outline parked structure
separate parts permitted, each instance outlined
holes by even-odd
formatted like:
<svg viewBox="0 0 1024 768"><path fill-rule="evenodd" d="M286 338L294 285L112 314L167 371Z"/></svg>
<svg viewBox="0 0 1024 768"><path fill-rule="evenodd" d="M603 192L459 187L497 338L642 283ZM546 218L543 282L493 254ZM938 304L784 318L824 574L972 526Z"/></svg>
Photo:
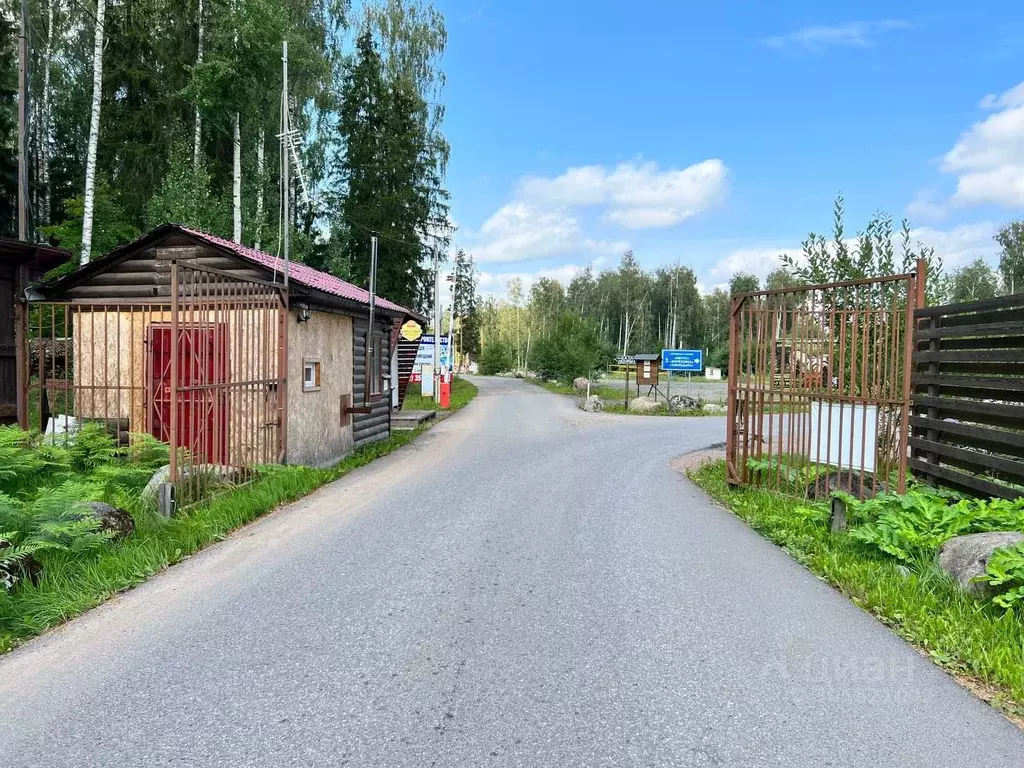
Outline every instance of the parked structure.
<svg viewBox="0 0 1024 768"><path fill-rule="evenodd" d="M0 238L0 424L20 423L23 428L28 428L27 402L18 395L25 393L26 347L24 336L25 324L23 296L29 283L40 279L44 273L66 262L71 256L70 252L44 245Z"/></svg>
<svg viewBox="0 0 1024 768"><path fill-rule="evenodd" d="M182 449L191 463L243 466L260 463L330 465L357 448L390 435L392 366L391 343L394 324L423 316L378 297L373 332L369 334L369 292L300 263L286 264L275 256L203 233L169 223L54 282L37 288L33 296L35 321L29 333L35 338L62 341L68 355L42 355L32 373L32 384L39 392L39 425L60 431L74 419L102 420L123 437L143 431Z"/></svg>

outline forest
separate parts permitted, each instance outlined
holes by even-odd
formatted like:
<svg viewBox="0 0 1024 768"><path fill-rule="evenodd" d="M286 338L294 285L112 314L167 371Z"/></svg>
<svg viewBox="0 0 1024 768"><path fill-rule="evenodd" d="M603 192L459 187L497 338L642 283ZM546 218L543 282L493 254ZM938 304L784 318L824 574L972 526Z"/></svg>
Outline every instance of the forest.
<svg viewBox="0 0 1024 768"><path fill-rule="evenodd" d="M443 132L445 75L440 64L448 38L443 15L422 0L379 0L353 8L343 0L29 0L28 156L30 239L55 243L75 254L68 270L168 220L188 225L275 253L280 252L284 195L288 195L293 257L357 283L367 281L370 233L380 233L380 293L409 306L429 307L431 279L423 267L424 243L446 251L450 236L445 172L450 151ZM4 0L0 29L0 236L16 235L17 143L17 70L20 4ZM288 41L289 95L282 97L283 42ZM281 190L282 163L289 163L290 184Z"/></svg>
<svg viewBox="0 0 1024 768"><path fill-rule="evenodd" d="M729 285L701 294L694 270L682 262L645 271L632 251L624 253L617 268L595 273L590 267L578 273L567 286L545 277L534 282L527 293L519 279L509 282L506 297L479 301L468 321L473 330L461 348L471 356L479 355L482 370L489 373L524 370L567 380L603 369L619 356L660 351L664 348L704 349L706 365L727 369L731 294L874 277L913 271L917 258L924 258L927 268L927 300L929 304L972 301L1021 290L1024 285L1024 221L1006 223L996 234L993 250L998 252L998 270L980 258L951 272L945 270L941 256L913 238L908 220L896 227L891 216L880 212L851 237L846 230L844 200L840 195L834 203L830 237L809 232L799 258L780 256L778 265L764 280L743 271L732 275Z"/></svg>

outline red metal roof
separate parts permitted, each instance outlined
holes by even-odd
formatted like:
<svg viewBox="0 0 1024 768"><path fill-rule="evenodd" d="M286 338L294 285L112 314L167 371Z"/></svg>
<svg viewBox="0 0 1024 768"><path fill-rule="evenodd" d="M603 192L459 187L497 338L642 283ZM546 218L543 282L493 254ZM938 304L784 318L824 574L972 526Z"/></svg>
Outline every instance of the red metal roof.
<svg viewBox="0 0 1024 768"><path fill-rule="evenodd" d="M307 265L291 261L289 265L289 279L304 286L369 306L369 291L321 271L312 268ZM283 259L241 244L197 230L185 227L179 227L182 231L222 248L229 250L242 258L283 274L285 264ZM377 295L374 306L415 317L420 317L420 313L412 311Z"/></svg>

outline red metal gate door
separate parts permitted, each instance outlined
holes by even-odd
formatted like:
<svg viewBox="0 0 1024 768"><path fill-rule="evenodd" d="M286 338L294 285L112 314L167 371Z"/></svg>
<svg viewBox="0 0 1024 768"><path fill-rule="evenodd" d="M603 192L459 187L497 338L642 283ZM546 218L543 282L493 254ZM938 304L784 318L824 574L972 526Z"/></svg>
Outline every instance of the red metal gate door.
<svg viewBox="0 0 1024 768"><path fill-rule="evenodd" d="M196 327L179 327L177 420L178 442L189 450L193 464L226 462L228 453L228 404L223 385L228 381L227 328L224 324ZM150 433L163 442L171 442L171 328L166 325L152 325L149 329L150 368L147 409Z"/></svg>

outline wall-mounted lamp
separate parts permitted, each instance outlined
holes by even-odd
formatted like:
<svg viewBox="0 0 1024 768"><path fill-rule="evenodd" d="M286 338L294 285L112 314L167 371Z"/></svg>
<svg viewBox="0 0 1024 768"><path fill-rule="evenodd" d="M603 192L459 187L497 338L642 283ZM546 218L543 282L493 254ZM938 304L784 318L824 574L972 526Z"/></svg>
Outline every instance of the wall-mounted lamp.
<svg viewBox="0 0 1024 768"><path fill-rule="evenodd" d="M297 310L297 322L305 322L310 320L312 315L312 311L308 304L300 303L295 305Z"/></svg>

